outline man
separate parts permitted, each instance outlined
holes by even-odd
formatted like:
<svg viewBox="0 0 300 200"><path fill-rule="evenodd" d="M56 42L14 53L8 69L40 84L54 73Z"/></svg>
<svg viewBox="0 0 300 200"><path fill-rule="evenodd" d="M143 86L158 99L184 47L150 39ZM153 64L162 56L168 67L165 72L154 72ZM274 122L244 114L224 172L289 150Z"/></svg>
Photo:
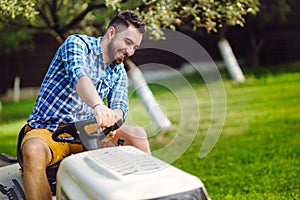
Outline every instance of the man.
<svg viewBox="0 0 300 200"><path fill-rule="evenodd" d="M77 144L59 143L52 140L52 134L59 126L80 120L91 118L96 118L98 126L103 128L111 126L119 119L124 120L128 109L127 84L127 76L122 62L126 58L132 56L141 43L145 29L145 24L133 11L124 11L117 14L111 21L103 37L96 38L83 35L72 35L59 47L44 79L33 111L27 120L28 124L25 130L26 133L20 147L22 152L23 159L24 183L25 191L27 199L51 199L51 193L45 172L46 167L60 161L65 157L73 153L82 152L82 146ZM125 138L125 145L132 145L150 154L149 145L145 131L139 127L124 125L117 130L112 142L116 143L117 138L121 137ZM102 100L107 98L107 107Z"/></svg>

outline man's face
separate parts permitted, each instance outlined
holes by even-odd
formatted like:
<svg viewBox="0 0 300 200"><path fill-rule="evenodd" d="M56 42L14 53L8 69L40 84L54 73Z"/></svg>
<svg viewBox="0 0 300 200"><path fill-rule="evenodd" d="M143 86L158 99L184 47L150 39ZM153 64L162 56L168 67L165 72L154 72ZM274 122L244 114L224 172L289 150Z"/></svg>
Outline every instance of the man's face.
<svg viewBox="0 0 300 200"><path fill-rule="evenodd" d="M123 31L116 33L116 31L114 28L114 33L112 34L111 39L108 45L108 55L111 62L112 63L120 64L126 58L132 56L135 52L135 50L139 47L143 37L143 34L139 32L137 28L132 25L131 24L128 28Z"/></svg>

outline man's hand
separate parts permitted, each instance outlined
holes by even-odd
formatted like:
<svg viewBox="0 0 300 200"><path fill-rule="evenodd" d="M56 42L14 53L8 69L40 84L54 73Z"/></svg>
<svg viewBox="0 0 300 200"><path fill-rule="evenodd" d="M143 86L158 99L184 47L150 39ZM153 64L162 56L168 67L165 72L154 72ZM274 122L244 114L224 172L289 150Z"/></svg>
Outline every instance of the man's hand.
<svg viewBox="0 0 300 200"><path fill-rule="evenodd" d="M90 78L86 76L82 76L79 80L76 85L76 89L77 93L84 102L94 110L94 114L97 122L97 125L101 128L105 128L111 126L112 126L118 121L116 120L120 120L124 121L124 118L123 113L121 109L116 109L112 110L107 107L103 102L99 95Z"/></svg>
<svg viewBox="0 0 300 200"><path fill-rule="evenodd" d="M102 104L101 104L94 106L94 113L97 123L99 127L104 128L112 126L116 123L116 117L113 111L114 110L109 109L106 105Z"/></svg>

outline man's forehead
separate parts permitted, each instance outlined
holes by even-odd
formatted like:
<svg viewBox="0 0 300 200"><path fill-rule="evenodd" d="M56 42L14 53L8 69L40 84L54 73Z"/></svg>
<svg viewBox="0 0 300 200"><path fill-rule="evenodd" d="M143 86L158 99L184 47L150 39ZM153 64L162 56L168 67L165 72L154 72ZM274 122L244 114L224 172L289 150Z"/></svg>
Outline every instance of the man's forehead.
<svg viewBox="0 0 300 200"><path fill-rule="evenodd" d="M127 28L128 29L126 29L120 33L124 32L126 34L130 33L134 34L138 34L136 33L143 35L138 28L137 29L134 25L130 24Z"/></svg>
<svg viewBox="0 0 300 200"><path fill-rule="evenodd" d="M127 29L119 33L119 35L125 37L123 38L127 38L135 42L141 43L139 42L142 42L138 40L142 40L143 36L143 35L139 30L139 29L132 25L130 25ZM136 41L137 40L139 41Z"/></svg>

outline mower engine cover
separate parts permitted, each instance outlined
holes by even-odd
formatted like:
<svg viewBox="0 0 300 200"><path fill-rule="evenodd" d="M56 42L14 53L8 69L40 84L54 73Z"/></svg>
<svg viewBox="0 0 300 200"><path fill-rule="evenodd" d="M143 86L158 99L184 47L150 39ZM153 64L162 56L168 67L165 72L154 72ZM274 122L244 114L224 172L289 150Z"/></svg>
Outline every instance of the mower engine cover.
<svg viewBox="0 0 300 200"><path fill-rule="evenodd" d="M66 158L61 162L57 175L57 182L56 197L58 200L63 199L92 199L117 200L158 199L174 199L203 200L210 199L205 189L203 184L198 178L152 156L143 152L132 146L119 146L88 151L70 156Z"/></svg>

